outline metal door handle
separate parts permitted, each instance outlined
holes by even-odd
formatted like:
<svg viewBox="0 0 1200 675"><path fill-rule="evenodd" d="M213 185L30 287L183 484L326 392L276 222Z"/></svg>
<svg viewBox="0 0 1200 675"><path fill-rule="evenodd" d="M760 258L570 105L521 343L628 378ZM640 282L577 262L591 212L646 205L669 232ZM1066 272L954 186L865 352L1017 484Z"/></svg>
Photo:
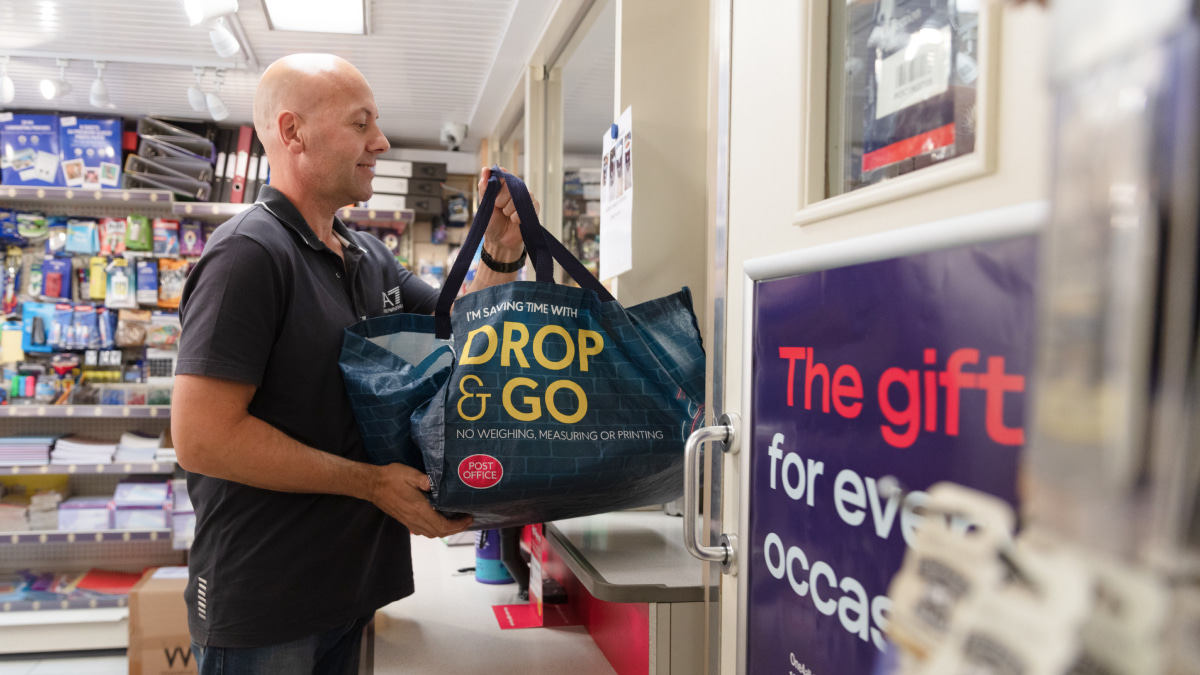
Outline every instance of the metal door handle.
<svg viewBox="0 0 1200 675"><path fill-rule="evenodd" d="M736 535L722 534L718 546L702 545L698 543L704 536L699 532L701 521L699 510L700 472L700 446L706 442L721 442L723 452L736 453L740 420L737 414L729 413L722 416L719 425L701 428L691 434L685 445L685 481L683 517L684 546L690 554L704 562L720 562L724 574L736 574Z"/></svg>

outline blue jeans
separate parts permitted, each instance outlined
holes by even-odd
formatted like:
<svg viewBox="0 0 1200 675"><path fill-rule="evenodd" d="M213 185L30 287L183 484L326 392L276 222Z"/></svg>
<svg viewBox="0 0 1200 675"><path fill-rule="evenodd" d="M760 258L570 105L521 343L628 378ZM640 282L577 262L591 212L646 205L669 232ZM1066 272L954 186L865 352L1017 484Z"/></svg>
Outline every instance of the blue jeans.
<svg viewBox="0 0 1200 675"><path fill-rule="evenodd" d="M243 648L203 647L193 643L192 652L196 656L199 675L357 675L363 629L373 617L367 616L329 630L286 643L258 648Z"/></svg>

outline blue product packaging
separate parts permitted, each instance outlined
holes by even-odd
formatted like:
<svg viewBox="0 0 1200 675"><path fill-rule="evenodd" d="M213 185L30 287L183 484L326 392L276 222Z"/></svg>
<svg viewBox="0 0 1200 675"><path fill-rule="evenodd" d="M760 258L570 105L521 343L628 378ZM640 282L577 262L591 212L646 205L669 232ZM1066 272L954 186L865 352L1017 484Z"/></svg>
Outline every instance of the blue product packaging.
<svg viewBox="0 0 1200 675"><path fill-rule="evenodd" d="M97 309L91 305L81 304L74 307L73 319L74 329L74 337L70 349L99 349L101 345L101 339Z"/></svg>
<svg viewBox="0 0 1200 675"><path fill-rule="evenodd" d="M73 307L68 304L58 304L53 306L52 319L49 336L47 340L53 350L62 350L71 349L74 341L74 329L73 325L74 315Z"/></svg>
<svg viewBox="0 0 1200 675"><path fill-rule="evenodd" d="M96 314L99 345L99 349L112 349L115 345L114 338L117 322L117 313L112 311L105 307L96 307Z"/></svg>
<svg viewBox="0 0 1200 675"><path fill-rule="evenodd" d="M42 275L41 292L42 298L47 300L66 299L71 298L71 282L72 263L70 259L62 258L46 258L42 261L41 270Z"/></svg>
<svg viewBox="0 0 1200 675"><path fill-rule="evenodd" d="M136 301L140 304L156 305L159 300L158 261L154 259L139 259L136 263Z"/></svg>
<svg viewBox="0 0 1200 675"><path fill-rule="evenodd" d="M115 188L119 187L121 176L120 156L121 125L119 120L108 118L86 118L70 116L64 116L59 119L59 134L61 150L63 184L69 187L81 187L85 189Z"/></svg>
<svg viewBox="0 0 1200 675"><path fill-rule="evenodd" d="M23 324L22 349L26 352L34 352L47 353L52 352L53 348L49 340L53 322L55 305L48 303L24 302L22 310Z"/></svg>
<svg viewBox="0 0 1200 675"><path fill-rule="evenodd" d="M67 231L65 250L70 254L93 255L98 252L98 224L95 220L72 219L67 222L66 232Z"/></svg>
<svg viewBox="0 0 1200 675"><path fill-rule="evenodd" d="M205 243L205 238L201 222L185 220L180 223L179 244L180 249L179 253L184 256L197 256L202 255Z"/></svg>
<svg viewBox="0 0 1200 675"><path fill-rule="evenodd" d="M68 234L67 218L60 216L51 216L46 219L47 223L45 245L45 254L48 256L59 256L66 255L66 246Z"/></svg>
<svg viewBox="0 0 1200 675"><path fill-rule="evenodd" d="M58 118L53 115L31 115L7 113L0 113L0 182L10 185L45 186L64 186L60 168L60 155Z"/></svg>
<svg viewBox="0 0 1200 675"><path fill-rule="evenodd" d="M8 210L0 209L0 244L10 244L20 246L25 245L26 241L24 237L20 235L18 228L15 212Z"/></svg>

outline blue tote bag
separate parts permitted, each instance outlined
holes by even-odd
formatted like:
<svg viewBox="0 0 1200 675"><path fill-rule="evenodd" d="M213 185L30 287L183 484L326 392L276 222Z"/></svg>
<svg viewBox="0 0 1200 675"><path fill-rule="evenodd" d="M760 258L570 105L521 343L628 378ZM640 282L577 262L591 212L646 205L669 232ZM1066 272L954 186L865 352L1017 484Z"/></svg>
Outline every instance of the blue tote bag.
<svg viewBox="0 0 1200 675"><path fill-rule="evenodd" d="M440 512L473 514L475 529L535 523L666 502L681 496L683 483L683 450L686 437L700 422L704 385L704 352L688 289L629 308L622 307L567 249L540 226L525 186L518 178L494 169L471 229L443 288L434 317L404 314L370 318L346 329L340 363L362 437L372 461L380 464L402 462L426 472L432 484L431 502ZM481 241L502 182L506 182L522 221L520 230L536 271L537 282L511 282L454 298ZM552 283L555 259L581 288Z"/></svg>

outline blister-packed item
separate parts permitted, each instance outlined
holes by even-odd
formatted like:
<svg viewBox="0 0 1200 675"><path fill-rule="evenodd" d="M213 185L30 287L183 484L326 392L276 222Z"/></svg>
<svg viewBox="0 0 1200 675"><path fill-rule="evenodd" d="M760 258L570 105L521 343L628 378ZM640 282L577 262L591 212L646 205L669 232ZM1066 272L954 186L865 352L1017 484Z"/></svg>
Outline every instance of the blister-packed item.
<svg viewBox="0 0 1200 675"><path fill-rule="evenodd" d="M155 255L166 256L171 256L180 254L179 233L180 224L178 220L159 218L153 220L153 251Z"/></svg>
<svg viewBox="0 0 1200 675"><path fill-rule="evenodd" d="M115 347L114 337L117 324L116 313L111 311L105 307L96 307L96 315L99 344L98 349L111 349Z"/></svg>
<svg viewBox="0 0 1200 675"><path fill-rule="evenodd" d="M139 347L145 344L147 333L150 328L152 316L150 310L135 310L123 309L119 312L114 341L117 347Z"/></svg>
<svg viewBox="0 0 1200 675"><path fill-rule="evenodd" d="M67 253L66 248L68 236L68 219L60 216L52 216L47 218L47 230L44 242L45 252L46 256L59 256Z"/></svg>
<svg viewBox="0 0 1200 675"><path fill-rule="evenodd" d="M53 347L50 341L50 333L54 319L54 311L55 305L51 303L25 302L22 306L22 318L23 326L22 349L26 352L33 352L48 353L53 351Z"/></svg>
<svg viewBox="0 0 1200 675"><path fill-rule="evenodd" d="M130 251L151 251L153 243L153 234L151 222L146 216L130 214L126 219L125 246Z"/></svg>
<svg viewBox="0 0 1200 675"><path fill-rule="evenodd" d="M170 348L176 346L181 334L181 325L178 314L159 311L155 311L152 316L150 329L146 337L146 346L157 348Z"/></svg>
<svg viewBox="0 0 1200 675"><path fill-rule="evenodd" d="M73 328L74 312L73 306L69 304L55 304L54 308L50 334L47 340L54 350L65 350L73 348L73 340L74 332Z"/></svg>
<svg viewBox="0 0 1200 675"><path fill-rule="evenodd" d="M128 267L127 261L123 258L114 258L108 265L106 269L107 281L107 287L105 297L105 306L112 308L137 308L136 293L136 281L133 275L133 270Z"/></svg>
<svg viewBox="0 0 1200 675"><path fill-rule="evenodd" d="M47 258L41 263L42 283L41 297L47 301L71 298L72 268L72 260L65 258Z"/></svg>
<svg viewBox="0 0 1200 675"><path fill-rule="evenodd" d="M100 255L106 256L110 255L119 256L125 252L125 237L127 229L127 220L120 218L103 218L100 222L102 232L100 250Z"/></svg>
<svg viewBox="0 0 1200 675"><path fill-rule="evenodd" d="M138 304L157 304L159 295L159 279L158 275L159 265L159 260L142 258L136 261L136 273L137 283L136 297Z"/></svg>
<svg viewBox="0 0 1200 675"><path fill-rule="evenodd" d="M98 349L102 345L96 308L91 305L75 305L73 318L74 334L70 349L80 350L87 349Z"/></svg>
<svg viewBox="0 0 1200 675"><path fill-rule="evenodd" d="M158 304L160 308L177 309L180 303L187 274L188 262L183 260L163 259L159 261L159 289Z"/></svg>
<svg viewBox="0 0 1200 675"><path fill-rule="evenodd" d="M28 240L36 240L47 236L48 232L48 221L44 214L37 212L16 212L15 217L16 223L19 235Z"/></svg>
<svg viewBox="0 0 1200 675"><path fill-rule="evenodd" d="M185 220L180 223L179 246L179 253L184 256L198 256L202 254L205 246L205 241L203 228L201 223L197 221L191 221Z"/></svg>

